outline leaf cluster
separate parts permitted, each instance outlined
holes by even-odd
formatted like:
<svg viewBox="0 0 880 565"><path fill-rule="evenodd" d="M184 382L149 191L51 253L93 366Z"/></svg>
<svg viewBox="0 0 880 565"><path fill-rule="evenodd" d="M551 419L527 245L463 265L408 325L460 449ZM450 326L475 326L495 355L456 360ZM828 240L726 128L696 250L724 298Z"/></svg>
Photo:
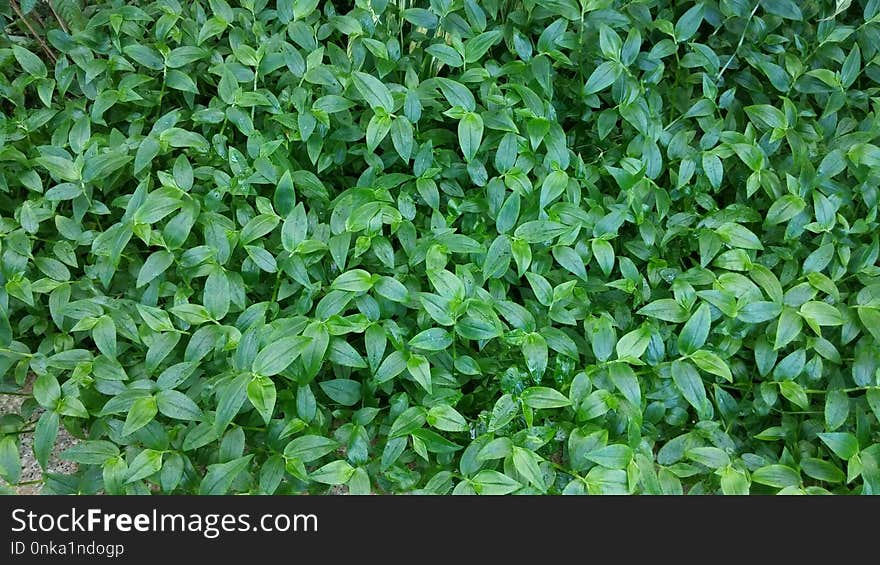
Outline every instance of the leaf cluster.
<svg viewBox="0 0 880 565"><path fill-rule="evenodd" d="M61 426L80 440L62 456L79 464L74 474L44 472L44 493L396 493L475 494L880 493L880 244L877 218L880 175L880 0L687 0L467 0L319 2L315 0L115 0L65 7L67 29L51 29L44 38L53 62L4 7L0 40L0 369L3 391L29 395L20 414L0 418L0 475L14 485L20 478L20 435L33 431L35 457L45 470Z"/></svg>

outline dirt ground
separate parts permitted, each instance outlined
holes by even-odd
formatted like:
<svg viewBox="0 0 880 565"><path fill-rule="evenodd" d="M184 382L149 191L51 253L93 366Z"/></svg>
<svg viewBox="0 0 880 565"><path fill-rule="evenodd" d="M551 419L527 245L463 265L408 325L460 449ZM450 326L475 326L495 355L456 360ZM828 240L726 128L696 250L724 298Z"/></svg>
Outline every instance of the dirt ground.
<svg viewBox="0 0 880 565"><path fill-rule="evenodd" d="M29 483L42 480L42 471L34 456L32 448L33 434L28 433L20 435L20 454L22 470L20 483ZM59 431L54 450L50 458L48 472L69 473L76 471L76 464L68 461L62 461L58 455L77 441L62 427ZM0 415L19 413L22 402L28 397L0 393ZM42 487L42 483L37 482L30 484L26 484L15 487L15 493L20 494L40 494ZM35 413L32 418L34 424L39 417L39 413ZM27 383L25 392L29 392L31 383ZM0 478L0 483L5 482Z"/></svg>

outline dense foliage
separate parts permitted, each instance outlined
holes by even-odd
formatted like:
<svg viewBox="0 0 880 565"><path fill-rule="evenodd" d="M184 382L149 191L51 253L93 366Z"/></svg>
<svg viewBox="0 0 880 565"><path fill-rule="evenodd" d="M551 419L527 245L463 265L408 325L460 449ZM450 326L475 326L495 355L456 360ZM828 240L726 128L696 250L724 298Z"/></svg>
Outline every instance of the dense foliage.
<svg viewBox="0 0 880 565"><path fill-rule="evenodd" d="M877 209L880 174L880 1L467 0L319 2L315 0L160 0L149 2L3 2L0 59L0 368L5 392L33 391L19 414L2 417L0 475L14 485L20 473L20 438L32 428L34 456L45 468L61 425L80 440L61 456L79 464L76 474L44 473L43 493L415 492L424 493L880 493L880 277Z"/></svg>

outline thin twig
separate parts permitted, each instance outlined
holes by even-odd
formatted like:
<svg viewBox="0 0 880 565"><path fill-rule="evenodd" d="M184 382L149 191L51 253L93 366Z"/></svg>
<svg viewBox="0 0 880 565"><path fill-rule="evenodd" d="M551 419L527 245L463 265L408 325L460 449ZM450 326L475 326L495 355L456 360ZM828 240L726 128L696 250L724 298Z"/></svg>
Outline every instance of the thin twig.
<svg viewBox="0 0 880 565"><path fill-rule="evenodd" d="M745 27L737 45L734 51L722 69L720 70L715 78L716 83L721 77L723 73L729 66L732 62L743 42L747 32L750 23L760 4L758 1L749 15L745 25Z"/></svg>
<svg viewBox="0 0 880 565"><path fill-rule="evenodd" d="M53 63L57 61L55 56L40 36L36 32L21 11L16 0L10 0L10 4L18 16L28 29L31 34L38 42L46 54L53 62Z"/></svg>
<svg viewBox="0 0 880 565"><path fill-rule="evenodd" d="M32 10L28 15L33 15L34 18L41 28L45 29L46 27L44 22L36 10Z"/></svg>
<svg viewBox="0 0 880 565"><path fill-rule="evenodd" d="M55 18L58 22L62 29L65 33L69 33L66 23L64 21L57 12L54 7L52 0L46 0L46 2L50 8Z"/></svg>

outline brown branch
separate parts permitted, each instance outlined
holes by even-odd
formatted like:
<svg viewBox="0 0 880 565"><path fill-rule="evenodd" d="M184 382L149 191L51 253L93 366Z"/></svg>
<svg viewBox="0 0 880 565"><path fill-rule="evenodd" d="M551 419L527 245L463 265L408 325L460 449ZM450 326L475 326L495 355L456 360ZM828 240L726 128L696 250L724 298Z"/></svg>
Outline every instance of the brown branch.
<svg viewBox="0 0 880 565"><path fill-rule="evenodd" d="M56 57L46 44L44 40L38 35L21 11L16 0L10 0L10 4L18 16L28 29L31 34L39 43L46 54L53 62L57 62Z"/></svg>
<svg viewBox="0 0 880 565"><path fill-rule="evenodd" d="M58 22L62 29L65 33L69 33L66 23L64 21L57 12L54 7L52 0L46 0L46 2L50 8L55 18Z"/></svg>
<svg viewBox="0 0 880 565"><path fill-rule="evenodd" d="M45 30L46 27L44 22L36 10L32 10L28 15L32 15L35 19L39 26Z"/></svg>

